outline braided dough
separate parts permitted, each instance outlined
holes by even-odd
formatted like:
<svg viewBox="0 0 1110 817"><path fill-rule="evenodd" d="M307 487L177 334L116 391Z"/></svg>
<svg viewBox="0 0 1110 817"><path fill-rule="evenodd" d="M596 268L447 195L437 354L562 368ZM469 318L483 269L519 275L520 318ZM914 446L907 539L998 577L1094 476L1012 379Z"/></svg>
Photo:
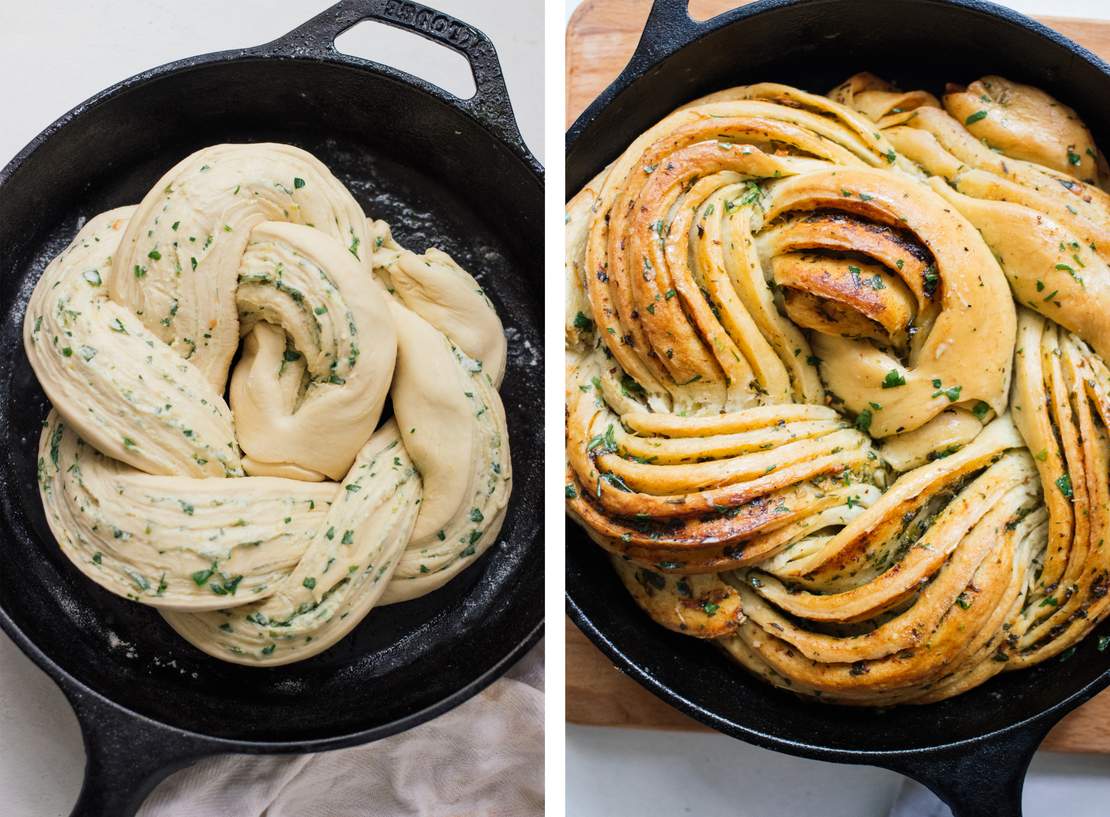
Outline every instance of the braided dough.
<svg viewBox="0 0 1110 817"><path fill-rule="evenodd" d="M313 156L289 145L228 145L203 149L174 166L137 205L97 215L47 268L29 300L23 331L27 356L53 407L41 435L37 477L48 522L65 555L88 577L113 593L158 608L175 631L208 654L235 663L272 666L309 658L342 638L377 605L403 601L434 591L472 563L498 538L512 487L506 420L497 389L505 368L506 342L500 320L478 283L439 249L419 256L397 245L384 222L369 222L347 189ZM380 424L385 397L392 397L393 417Z"/></svg>
<svg viewBox="0 0 1110 817"><path fill-rule="evenodd" d="M567 204L567 509L611 556L620 578L643 609L663 627L713 641L749 670L775 685L826 700L863 705L930 702L960 693L1007 669L1028 666L1069 650L1110 611L1110 369L1110 204L1105 163L1076 113L1036 89L991 76L937 98L925 91L901 92L873 75L858 74L824 97L769 83L723 90L683 106L644 133Z"/></svg>

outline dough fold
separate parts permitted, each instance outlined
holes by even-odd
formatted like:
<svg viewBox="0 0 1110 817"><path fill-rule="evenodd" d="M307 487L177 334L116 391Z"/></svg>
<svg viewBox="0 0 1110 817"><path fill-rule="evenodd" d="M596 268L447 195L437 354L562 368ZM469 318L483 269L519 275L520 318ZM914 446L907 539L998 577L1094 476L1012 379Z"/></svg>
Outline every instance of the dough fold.
<svg viewBox="0 0 1110 817"><path fill-rule="evenodd" d="M158 609L181 636L216 659L253 666L276 666L312 657L344 637L378 605L409 600L433 591L457 576L496 542L508 508L512 476L506 415L497 390L506 368L506 337L493 305L474 277L435 247L417 255L396 244L386 223L367 219L349 191L313 156L291 145L217 145L191 154L164 175L139 204L94 216L44 272L30 297L24 321L24 346L32 367L53 407L40 435L37 480L48 524L63 553L85 576L112 593ZM389 395L394 415L381 422Z"/></svg>

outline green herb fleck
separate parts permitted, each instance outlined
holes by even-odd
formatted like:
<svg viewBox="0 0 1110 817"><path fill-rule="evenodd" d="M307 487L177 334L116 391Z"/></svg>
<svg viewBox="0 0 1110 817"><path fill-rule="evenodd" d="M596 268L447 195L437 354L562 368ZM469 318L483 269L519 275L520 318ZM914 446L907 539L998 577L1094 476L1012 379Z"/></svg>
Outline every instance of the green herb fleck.
<svg viewBox="0 0 1110 817"><path fill-rule="evenodd" d="M1063 495L1070 501L1074 499L1073 489L1070 478L1070 474L1066 473L1055 480L1055 484Z"/></svg>
<svg viewBox="0 0 1110 817"><path fill-rule="evenodd" d="M864 409L857 414L855 422L856 428L862 432L867 433L870 427L873 417L872 413L870 409Z"/></svg>
<svg viewBox="0 0 1110 817"><path fill-rule="evenodd" d="M898 387L906 385L906 381L903 375L895 369L891 369L886 375L880 386L885 389Z"/></svg>

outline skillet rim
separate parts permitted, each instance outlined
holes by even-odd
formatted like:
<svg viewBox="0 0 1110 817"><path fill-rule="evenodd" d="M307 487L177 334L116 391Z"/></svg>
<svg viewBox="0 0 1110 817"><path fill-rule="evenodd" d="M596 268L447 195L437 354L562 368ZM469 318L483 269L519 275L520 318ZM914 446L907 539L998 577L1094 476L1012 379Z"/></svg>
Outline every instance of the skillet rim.
<svg viewBox="0 0 1110 817"><path fill-rule="evenodd" d="M629 656L596 624L577 599L568 570L564 597L567 615L584 635L626 675L667 704L719 732L759 746L797 756L828 761L892 766L915 757L956 750L971 750L1040 731L1040 737L1062 717L1110 685L1110 664L1090 681L1049 706L1023 715L1012 723L965 738L900 749L833 748L820 741L806 743L759 730L739 722L676 692ZM652 79L646 75L681 51L725 27L741 25L750 18L799 5L836 5L838 0L758 0L698 22L689 16L687 0L655 0L633 55L617 77L586 107L565 132L565 154L568 158L602 113L633 85ZM1031 32L1096 69L1110 83L1110 63L1055 30L1026 15L985 0L898 0L906 5L948 7L976 13ZM572 547L598 547L568 515L564 550L568 553ZM563 195L568 202L580 189L567 187ZM675 22L675 14L685 31L667 31ZM638 627L657 626L644 616ZM584 178L584 185L601 169L596 168ZM657 15L660 19L655 32L648 31ZM753 679L771 691L771 686Z"/></svg>
<svg viewBox="0 0 1110 817"><path fill-rule="evenodd" d="M526 635L511 646L492 665L447 696L415 712L374 727L308 740L244 740L220 737L177 727L135 710L107 696L67 672L29 638L0 604L0 629L63 691L78 719L88 752L90 735L111 728L95 722L104 716L84 713L89 700L93 707L116 714L119 727L161 732L185 745L195 746L195 756L221 752L259 754L305 753L332 750L372 742L413 728L461 705L501 677L541 640L544 628L544 609L542 596ZM474 111L471 104L479 99L480 89L469 100L460 98L412 74L375 61L342 53L329 42L322 50L287 45L289 33L262 45L191 56L147 69L122 80L80 102L37 134L0 170L0 193L40 146L59 134L73 121L113 99L153 81L168 80L185 73L234 62L281 61L369 71L399 82L442 104L452 116L463 116L479 127L492 141L506 148L528 173L542 201L545 170L523 141L507 96L504 117ZM6 502L0 503L0 519L5 537L12 525ZM542 524L528 548L544 550L544 530ZM12 365L10 356L2 369L7 374Z"/></svg>
<svg viewBox="0 0 1110 817"><path fill-rule="evenodd" d="M1050 41L1055 46L1065 49L1110 78L1110 63L1088 49L1035 19L987 0L889 0L906 4L956 7L977 13L1022 28ZM568 155L599 114L613 102L615 98L643 77L631 70L644 55L644 42L641 38L629 61L614 80L587 106L566 131L564 152ZM816 6L823 4L827 0L757 0L700 21L690 18L686 10L683 24L696 29L695 40L746 19L788 7L809 4ZM661 52L649 56L651 66L657 66L694 41L690 41L677 45L673 42L664 43ZM655 5L669 0L652 0L653 6L649 18L655 13ZM568 199L579 191L567 189L564 195Z"/></svg>

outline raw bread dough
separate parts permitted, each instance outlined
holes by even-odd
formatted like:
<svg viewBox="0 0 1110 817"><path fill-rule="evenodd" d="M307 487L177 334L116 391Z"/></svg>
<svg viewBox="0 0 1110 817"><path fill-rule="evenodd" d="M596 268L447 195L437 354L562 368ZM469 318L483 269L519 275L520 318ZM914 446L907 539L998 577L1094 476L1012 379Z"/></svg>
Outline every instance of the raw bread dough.
<svg viewBox="0 0 1110 817"><path fill-rule="evenodd" d="M47 268L27 304L24 348L53 408L40 439L38 481L48 522L63 551L84 574L111 592L157 608L183 637L216 658L249 665L277 665L308 658L340 640L378 604L414 598L447 583L496 541L512 489L506 419L497 389L504 371L506 341L497 315L478 283L446 254L431 248L421 257L394 242L384 222L369 222L346 188L313 156L290 145L216 145L185 158L158 182L139 205L97 215ZM380 425L383 404L391 394L395 417ZM230 377L230 407L222 394Z"/></svg>

